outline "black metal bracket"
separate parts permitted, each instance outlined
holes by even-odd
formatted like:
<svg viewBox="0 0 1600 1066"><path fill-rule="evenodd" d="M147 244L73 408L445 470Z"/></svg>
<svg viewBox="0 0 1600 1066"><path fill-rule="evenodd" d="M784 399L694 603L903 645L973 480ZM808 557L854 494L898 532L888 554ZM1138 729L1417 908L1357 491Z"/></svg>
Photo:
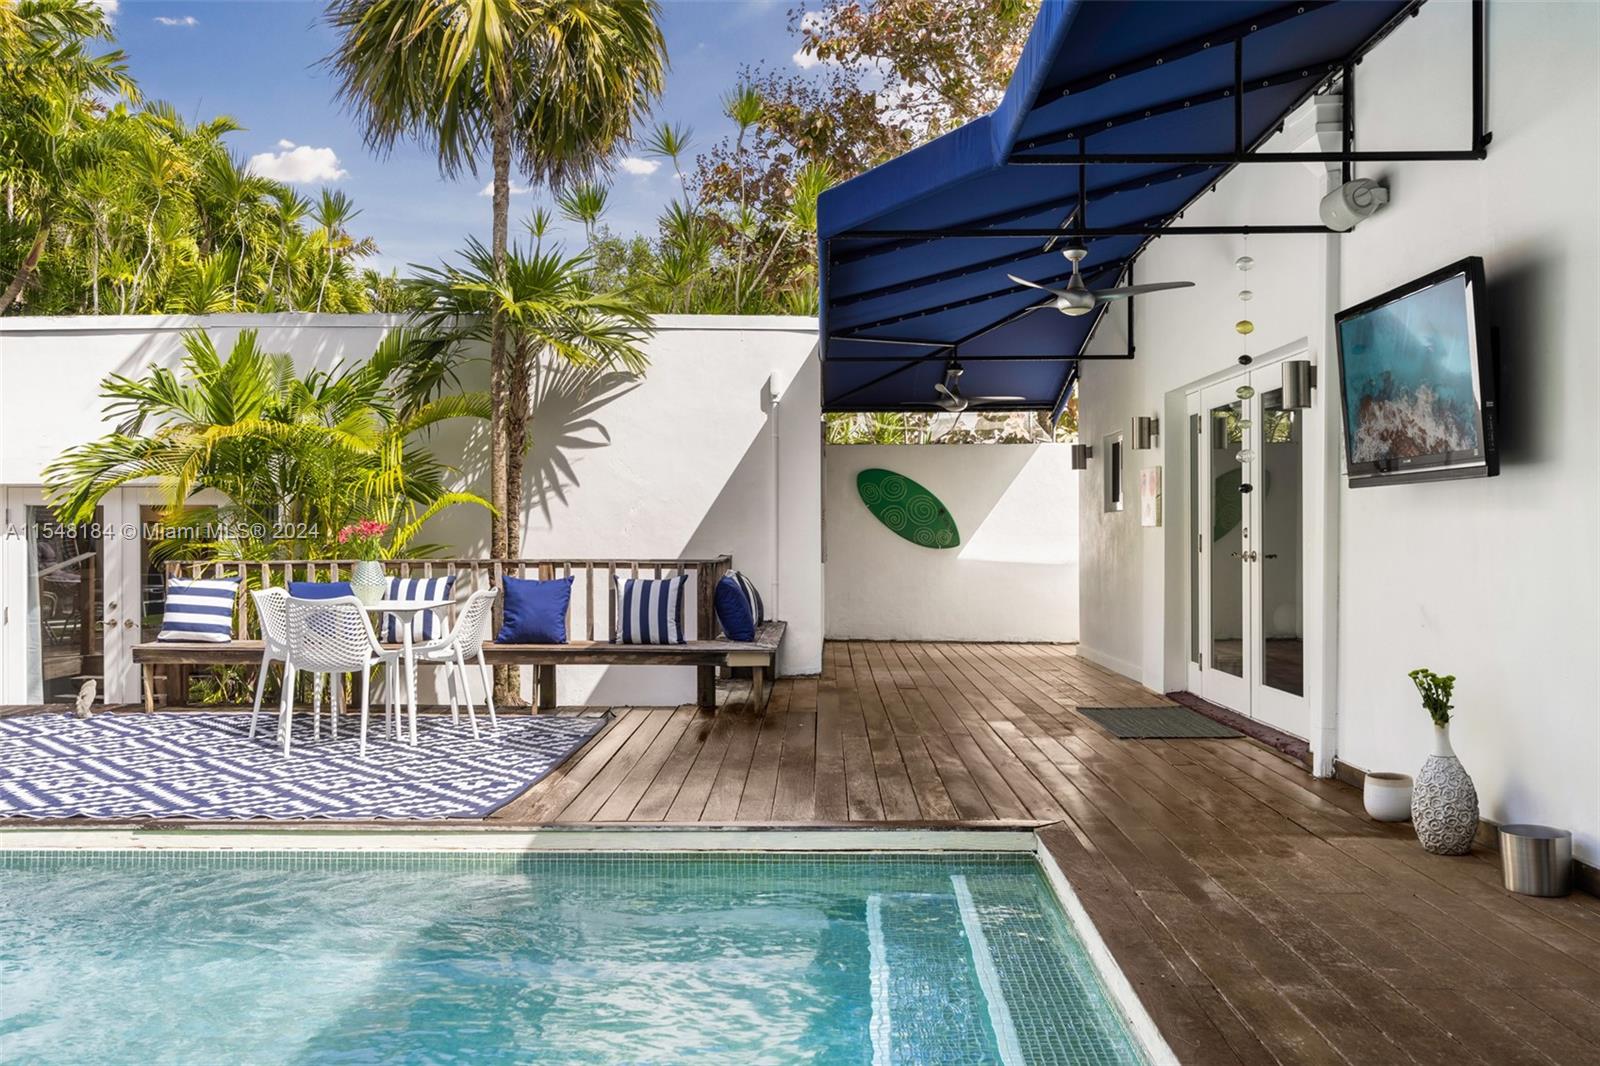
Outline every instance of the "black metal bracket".
<svg viewBox="0 0 1600 1066"><path fill-rule="evenodd" d="M1049 166L1116 165L1228 166L1267 163L1339 163L1347 175L1352 164L1436 161L1472 161L1485 159L1493 134L1484 128L1487 81L1486 48L1486 0L1471 0L1472 146L1463 149L1355 151L1353 141L1353 94L1345 99L1345 130L1340 152L1256 152L1244 141L1243 102L1245 92L1322 73L1312 92L1320 91L1339 76L1352 86L1354 66L1406 19L1418 15L1423 0L1413 0L1359 51L1345 57L1275 74L1247 85L1243 76L1243 52L1246 38L1268 17L1278 23L1321 5L1297 4L1282 8L1248 24L1240 24L1166 51L1183 54L1220 44L1231 44L1234 52L1234 78L1231 86L1221 87L1102 120L1095 129L1076 127L1044 134L1022 143L1020 149L1062 142L1075 143L1079 150L1073 153L1010 154L1008 164ZM1230 98L1233 103L1234 147L1230 153L1090 153L1086 147L1093 133L1164 113ZM1118 76L1159 65L1169 57L1164 54L1135 59L1114 70L1077 80L1059 95L1068 96L1114 80Z"/></svg>

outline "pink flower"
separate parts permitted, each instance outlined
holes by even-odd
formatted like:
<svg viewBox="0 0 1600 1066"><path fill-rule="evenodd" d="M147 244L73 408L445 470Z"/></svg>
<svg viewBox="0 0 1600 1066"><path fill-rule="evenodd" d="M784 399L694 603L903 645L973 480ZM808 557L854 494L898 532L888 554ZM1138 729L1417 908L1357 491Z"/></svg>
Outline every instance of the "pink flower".
<svg viewBox="0 0 1600 1066"><path fill-rule="evenodd" d="M374 540L386 534L391 526L387 523L373 520L364 520L345 527L338 531L336 536L339 543L346 544L352 539L365 540Z"/></svg>

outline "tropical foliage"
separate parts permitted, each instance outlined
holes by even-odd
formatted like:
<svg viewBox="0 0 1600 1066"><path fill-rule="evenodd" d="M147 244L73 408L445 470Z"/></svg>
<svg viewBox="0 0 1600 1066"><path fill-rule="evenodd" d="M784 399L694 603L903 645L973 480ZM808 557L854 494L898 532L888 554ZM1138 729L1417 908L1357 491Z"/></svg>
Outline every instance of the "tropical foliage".
<svg viewBox="0 0 1600 1066"><path fill-rule="evenodd" d="M365 311L379 309L381 277L362 273L355 263L376 247L351 229L359 211L343 193L326 189L310 199L284 183L253 174L226 142L240 127L227 115L192 124L163 102L145 103L126 73L123 53L107 48L112 36L104 9L86 0L0 0L0 181L4 186L4 217L0 221L0 313L206 313L224 311Z"/></svg>
<svg viewBox="0 0 1600 1066"><path fill-rule="evenodd" d="M830 414L826 416L825 439L828 444L927 444L1068 442L1077 440L1077 407L1075 391L1059 421L1052 423L1048 412L986 412L975 410L960 414L921 412L871 412Z"/></svg>
<svg viewBox="0 0 1600 1066"><path fill-rule="evenodd" d="M453 343L451 350L460 351L465 340L488 340L494 321L503 322L507 348L502 401L499 409L508 462L504 525L509 544L521 544L525 456L528 451L533 397L540 391L538 377L563 365L601 370L619 369L636 375L647 365L642 343L649 333L650 317L630 294L593 291L589 256L569 256L558 246L548 247L538 238L543 226L535 220L535 243L529 252L512 243L501 271L495 268L493 253L479 242L470 240L458 263L420 269L411 285L420 323L429 334Z"/></svg>
<svg viewBox="0 0 1600 1066"><path fill-rule="evenodd" d="M601 172L664 87L666 52L653 0L334 0L326 15L341 41L327 61L340 77L343 97L362 120L370 146L386 152L402 139L432 144L443 174L475 173L486 156L492 172L492 225L485 279L498 287L507 285L510 182L513 165L528 179L559 190ZM490 547L492 557L506 558L515 542L510 539L513 448L507 435L519 417L506 407L512 391L506 312L499 300L490 305L491 495L495 510Z"/></svg>
<svg viewBox="0 0 1600 1066"><path fill-rule="evenodd" d="M828 0L791 11L790 20L810 70L746 69L722 103L735 132L696 153L690 129L665 121L637 146L671 167L685 192L662 213L654 235L629 237L602 228L592 250L605 285L636 291L653 311L707 313L816 313L816 198L824 190L992 109L1003 91L1038 5L1030 0Z"/></svg>
<svg viewBox="0 0 1600 1066"><path fill-rule="evenodd" d="M64 453L44 471L50 502L64 522L88 522L105 494L127 483L154 481L163 488L166 519L178 532L162 542L166 550L198 557L265 558L326 558L339 556L338 530L367 519L390 524L381 552L386 556L424 552L416 538L426 520L455 505L489 506L474 494L447 489L455 474L420 444L428 430L448 420L487 416L487 399L478 393L440 395L442 346L409 330L389 333L367 361L297 374L288 355L263 351L253 330L241 332L225 356L205 332L186 333L181 368L156 367L138 379L113 374L102 385L108 416L117 420L114 432ZM222 502L198 505L195 498L210 491Z"/></svg>

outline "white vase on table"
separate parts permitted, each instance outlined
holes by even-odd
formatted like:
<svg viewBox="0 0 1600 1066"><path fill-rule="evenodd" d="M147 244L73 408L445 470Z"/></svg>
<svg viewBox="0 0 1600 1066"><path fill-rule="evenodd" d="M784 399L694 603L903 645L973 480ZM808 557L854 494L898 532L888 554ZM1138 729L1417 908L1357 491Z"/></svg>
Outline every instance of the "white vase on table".
<svg viewBox="0 0 1600 1066"><path fill-rule="evenodd" d="M387 579L381 561L363 560L355 563L352 571L350 583L354 595L364 604L372 605L379 602L383 599L387 589Z"/></svg>

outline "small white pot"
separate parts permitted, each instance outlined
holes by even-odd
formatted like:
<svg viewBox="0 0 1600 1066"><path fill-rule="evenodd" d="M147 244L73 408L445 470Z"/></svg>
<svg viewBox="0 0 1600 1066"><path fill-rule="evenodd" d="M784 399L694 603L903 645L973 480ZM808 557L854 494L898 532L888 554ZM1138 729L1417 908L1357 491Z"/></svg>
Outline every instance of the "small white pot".
<svg viewBox="0 0 1600 1066"><path fill-rule="evenodd" d="M1412 776L1396 773L1379 772L1366 774L1364 781L1363 798L1366 811L1374 820L1390 822L1406 821L1410 819L1413 781Z"/></svg>

